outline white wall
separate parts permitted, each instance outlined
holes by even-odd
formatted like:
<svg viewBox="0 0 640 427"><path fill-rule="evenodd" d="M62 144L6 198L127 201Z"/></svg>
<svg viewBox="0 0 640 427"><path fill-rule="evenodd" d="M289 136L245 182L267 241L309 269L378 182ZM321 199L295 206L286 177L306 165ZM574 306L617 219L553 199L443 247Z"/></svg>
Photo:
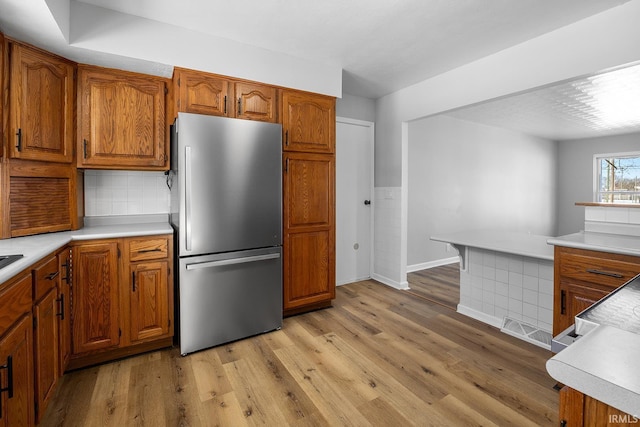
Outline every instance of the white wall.
<svg viewBox="0 0 640 427"><path fill-rule="evenodd" d="M336 101L336 113L337 117L341 117L355 119L364 121L375 122L375 100L371 99L343 93L342 98L338 98Z"/></svg>
<svg viewBox="0 0 640 427"><path fill-rule="evenodd" d="M541 36L378 99L376 103L375 186L383 188L399 188L400 200L396 203L400 210L397 226L400 230L400 238L384 242L376 239L374 252L383 251L392 258L385 260L385 266L396 266L387 270L389 282L406 283L407 243L407 176L408 146L407 121L431 116L464 106L599 72L613 67L640 61L640 50L637 42L640 38L640 1L632 1ZM380 273L376 264L374 273Z"/></svg>
<svg viewBox="0 0 640 427"><path fill-rule="evenodd" d="M481 229L528 232L540 235L555 235L557 143L504 129L482 125L443 115L439 115L409 123L408 168L408 234L407 264L411 266L453 257L456 253L446 252L444 243L429 241L431 235Z"/></svg>
<svg viewBox="0 0 640 427"><path fill-rule="evenodd" d="M632 134L574 140L560 141L558 151L558 163L559 167L558 180L558 235L570 234L584 229L584 206L575 206L575 202L589 202L594 200L593 185L593 156L596 154L634 152L640 152L640 133L630 133Z"/></svg>

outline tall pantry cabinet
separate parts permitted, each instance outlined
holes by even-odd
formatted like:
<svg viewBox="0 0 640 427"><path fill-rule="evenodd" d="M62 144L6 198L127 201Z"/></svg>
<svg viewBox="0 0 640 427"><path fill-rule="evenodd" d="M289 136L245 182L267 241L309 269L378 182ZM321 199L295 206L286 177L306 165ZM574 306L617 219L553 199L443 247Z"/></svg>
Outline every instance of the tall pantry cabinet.
<svg viewBox="0 0 640 427"><path fill-rule="evenodd" d="M284 204L283 249L284 263L283 306L285 316L328 306L335 295L335 99L327 96L289 90L282 90L281 116L283 129L283 196Z"/></svg>

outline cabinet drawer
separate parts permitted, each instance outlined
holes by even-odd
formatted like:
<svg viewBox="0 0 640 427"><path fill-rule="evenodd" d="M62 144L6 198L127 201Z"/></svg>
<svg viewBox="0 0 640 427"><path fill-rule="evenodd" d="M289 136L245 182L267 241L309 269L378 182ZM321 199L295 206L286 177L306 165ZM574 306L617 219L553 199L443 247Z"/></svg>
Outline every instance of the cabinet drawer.
<svg viewBox="0 0 640 427"><path fill-rule="evenodd" d="M134 239L129 241L129 261L137 261L154 259L165 258L168 256L168 238L148 238L146 239Z"/></svg>
<svg viewBox="0 0 640 427"><path fill-rule="evenodd" d="M560 268L559 272L562 278L568 278L607 287L616 288L625 283L640 273L640 258L637 262L633 262L635 257L628 257L624 260L620 259L610 259L606 256L615 257L611 254L603 254L603 258L596 256L591 256L586 253L563 253L560 262Z"/></svg>
<svg viewBox="0 0 640 427"><path fill-rule="evenodd" d="M58 262L55 256L49 259L43 264L33 270L34 274L33 296L35 301L39 300L43 296L53 287L57 286L59 275Z"/></svg>
<svg viewBox="0 0 640 427"><path fill-rule="evenodd" d="M31 274L25 274L24 276L15 280L7 286L0 286L0 336L2 336L12 324L16 321L25 313L31 311L32 307L32 285Z"/></svg>

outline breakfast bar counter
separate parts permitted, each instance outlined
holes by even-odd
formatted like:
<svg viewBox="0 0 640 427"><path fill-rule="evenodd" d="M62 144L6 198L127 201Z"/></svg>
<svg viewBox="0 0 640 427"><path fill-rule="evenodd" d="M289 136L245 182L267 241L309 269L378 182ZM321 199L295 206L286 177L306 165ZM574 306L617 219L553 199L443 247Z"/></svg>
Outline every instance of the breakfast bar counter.
<svg viewBox="0 0 640 427"><path fill-rule="evenodd" d="M550 237L525 233L485 230L463 232L431 236L431 240L447 243L457 249L460 259L460 300L456 311L499 328L505 332L545 348L550 347L552 325L553 293L553 246L546 244Z"/></svg>

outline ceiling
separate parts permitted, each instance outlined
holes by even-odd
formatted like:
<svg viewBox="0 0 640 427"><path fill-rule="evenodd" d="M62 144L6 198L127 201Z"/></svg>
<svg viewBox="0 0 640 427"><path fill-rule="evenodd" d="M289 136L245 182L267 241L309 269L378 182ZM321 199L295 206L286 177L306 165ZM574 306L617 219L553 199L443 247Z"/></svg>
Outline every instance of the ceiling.
<svg viewBox="0 0 640 427"><path fill-rule="evenodd" d="M489 8L487 2L475 0L278 0L182 0L178 3L173 0L79 0L85 3L165 23L318 62L330 62L343 67L343 92L374 99L410 85L567 25L628 1L624 0L573 0L551 1L529 0L491 0Z"/></svg>
<svg viewBox="0 0 640 427"><path fill-rule="evenodd" d="M469 121L508 129L552 140L567 140L636 132L640 132L640 64L569 81L521 94L514 95L449 112L446 115Z"/></svg>
<svg viewBox="0 0 640 427"><path fill-rule="evenodd" d="M80 22L73 9L80 5L118 13L122 17L143 18L142 25L149 21L163 24L153 28L180 28L206 41L208 36L231 41L237 45L250 46L320 65L327 64L342 70L342 92L375 99L597 14L632 0L493 0L489 3L481 0L234 0L42 0L0 0L0 30L11 36L27 41L81 62L109 66L112 57L116 68L127 69L127 62L141 61L126 52L126 44L112 37L111 45L120 45L122 50L101 51L97 44L87 48L74 34L87 34L88 26L111 25L112 21ZM638 103L632 103L632 93L639 100L640 76L636 68L603 77L592 76L535 91L469 107L448 113L458 118L520 131L555 140L639 131L640 123L624 111L638 111ZM627 99L627 104L618 110L618 123L604 122L606 114L597 110L613 99ZM161 63L151 63L159 75L170 74L171 67ZM183 55L203 55L203 51L184 49ZM224 70L204 70L224 74ZM213 47L208 55L216 55ZM612 95L616 91L626 96ZM627 83L621 83L623 74Z"/></svg>

